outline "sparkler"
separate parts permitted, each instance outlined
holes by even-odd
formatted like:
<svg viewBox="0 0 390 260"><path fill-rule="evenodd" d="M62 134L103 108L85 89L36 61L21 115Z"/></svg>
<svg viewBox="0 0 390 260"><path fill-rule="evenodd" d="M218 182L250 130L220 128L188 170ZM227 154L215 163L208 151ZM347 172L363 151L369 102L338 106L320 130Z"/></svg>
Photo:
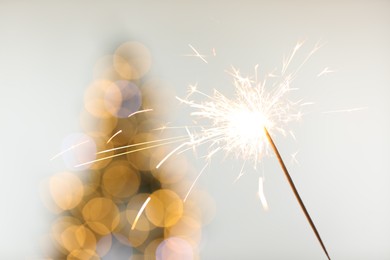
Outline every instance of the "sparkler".
<svg viewBox="0 0 390 260"><path fill-rule="evenodd" d="M295 54L303 44L299 42L288 57L284 60L282 70L278 73L274 71L261 80L257 78L257 72L258 66L255 67L255 78L243 77L239 71L233 68L231 74L234 80L235 94L233 99L227 97L215 89L213 95L208 95L198 90L196 86L191 86L187 98L176 98L194 110L190 115L198 120L193 128L198 130L189 131L190 126L183 126L189 136L164 139L114 148L116 150L133 147L134 149L81 164L79 166L118 156L143 150L179 142L180 144L165 156L155 167L158 168L173 155L207 144L209 151L206 158L210 160L213 155L222 150L244 160L243 167L247 161L253 161L255 170L260 159L272 151L274 152L295 196L326 256L330 259L329 255L321 238L295 186L279 152L271 136L272 132L284 135L290 134L294 138L294 134L287 130L289 122L299 120L302 115L300 108L312 103L301 100L295 101L287 99L287 93L296 90L291 84L300 68L319 47L316 45L294 72L287 73L289 67ZM184 199L186 200L195 184L208 164L206 164L191 186ZM195 94L206 98L207 100L198 102L192 98ZM198 58L205 59L190 45ZM266 203L264 195L261 193L263 204ZM114 149L98 152L103 153ZM242 175L241 169L238 179ZM165 130L172 127L164 127Z"/></svg>
<svg viewBox="0 0 390 260"><path fill-rule="evenodd" d="M190 135L192 141L180 144L177 148L173 150L158 164L157 168L168 158L186 146L198 146L205 143L209 143L209 158L217 151L222 148L227 153L234 153L237 157L241 157L244 161L251 160L256 164L263 154L267 154L269 144L275 154L293 192L315 235L328 259L330 258L325 246L300 196L277 148L268 130L286 134L285 126L291 121L300 119L301 114L298 108L311 103L299 101L294 102L286 98L286 93L296 89L291 88L291 83L297 72L318 46L310 53L296 71L290 74L286 74L287 69L293 57L302 44L297 44L292 53L285 61L280 75L273 73L268 76L272 78L280 78L281 80L274 82L270 91L267 91L267 78L262 81L242 77L238 70L233 69L234 84L236 92L235 99L229 99L215 89L213 96L209 96L192 86L186 99L177 98L195 110L191 115L201 120L211 122L211 127L201 127L201 131ZM188 98L196 93L205 96L208 100L201 102L197 102ZM262 190L259 192L263 205L267 205ZM195 183L204 169L204 167L194 182ZM263 186L259 184L259 190ZM295 138L291 131L291 135Z"/></svg>
<svg viewBox="0 0 390 260"><path fill-rule="evenodd" d="M267 129L265 128L264 127L264 131L268 140L272 147L276 155L280 165L284 173L295 196L311 227L316 236L316 237L320 244L328 259L330 260L330 257L322 240L319 233L306 208L300 196L290 175L278 150L276 146Z"/></svg>

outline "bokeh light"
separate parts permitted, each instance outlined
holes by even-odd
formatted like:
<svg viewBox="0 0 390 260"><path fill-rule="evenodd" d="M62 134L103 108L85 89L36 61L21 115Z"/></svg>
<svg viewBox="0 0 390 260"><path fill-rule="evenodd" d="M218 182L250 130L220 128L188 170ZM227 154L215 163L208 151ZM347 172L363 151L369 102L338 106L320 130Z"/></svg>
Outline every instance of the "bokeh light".
<svg viewBox="0 0 390 260"><path fill-rule="evenodd" d="M161 242L157 249L156 255L156 259L161 260L190 260L194 259L193 249L192 248L187 241L181 238L177 237L171 237Z"/></svg>
<svg viewBox="0 0 390 260"><path fill-rule="evenodd" d="M119 223L119 212L118 208L113 201L107 198L94 198L87 203L84 207L82 211L83 218L89 227L97 233L103 235L109 234L110 232L114 230Z"/></svg>
<svg viewBox="0 0 390 260"><path fill-rule="evenodd" d="M105 170L103 174L102 181L102 187L107 193L115 198L119 198L120 199L129 197L137 192L140 184L140 179L138 171L131 167L131 166L128 162L123 160L124 161L116 161L110 164Z"/></svg>
<svg viewBox="0 0 390 260"><path fill-rule="evenodd" d="M83 196L84 192L83 185L80 179L76 175L69 172L64 172L58 174L51 177L49 183L50 193L53 199L57 206L63 210L68 210L73 208L77 206L80 202Z"/></svg>
<svg viewBox="0 0 390 260"><path fill-rule="evenodd" d="M114 67L119 74L125 79L131 80L138 79L145 75L149 70L151 66L151 56L150 52L147 47L140 43L132 41L124 43L118 47L114 54Z"/></svg>
<svg viewBox="0 0 390 260"><path fill-rule="evenodd" d="M151 199L149 203L149 207L145 209L148 219L155 225L161 227L168 227L174 225L181 217L183 213L183 203L181 199L176 193L170 190L165 189L161 189L156 191L150 195Z"/></svg>
<svg viewBox="0 0 390 260"><path fill-rule="evenodd" d="M128 81L123 80L115 81L115 85L114 85L106 90L104 98L104 103L107 109L112 115L120 118L124 118L128 117L135 112L138 111L141 105L141 93L136 84Z"/></svg>
<svg viewBox="0 0 390 260"><path fill-rule="evenodd" d="M187 200L183 200L197 174L195 169L184 154L175 156L156 169L157 164L178 144L162 141L170 137L160 129L174 113L175 94L170 86L158 79L150 77L149 73L152 63L150 51L139 42L127 42L118 47L113 54L105 56L98 61L94 69L94 79L85 91L84 106L80 114L80 125L84 132L72 134L65 138L60 152L51 159L62 157L66 167L70 170L55 174L42 182L41 191L44 203L56 217L45 240L45 258L53 259L197 259L204 225L208 224L214 216L215 204L208 193L200 190L195 186Z"/></svg>

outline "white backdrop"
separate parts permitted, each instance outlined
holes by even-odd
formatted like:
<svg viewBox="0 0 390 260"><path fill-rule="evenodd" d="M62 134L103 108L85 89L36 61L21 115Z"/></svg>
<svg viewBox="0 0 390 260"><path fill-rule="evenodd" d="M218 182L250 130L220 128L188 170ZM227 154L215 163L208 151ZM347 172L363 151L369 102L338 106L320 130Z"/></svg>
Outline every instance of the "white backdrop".
<svg viewBox="0 0 390 260"><path fill-rule="evenodd" d="M79 113L82 108L84 90L91 81L94 63L101 57L112 52L119 44L129 40L137 40L149 47L153 56L152 73L173 87L177 95L184 96L188 84L197 82L202 91L211 93L212 87L231 94L233 86L226 70L234 66L250 74L257 63L265 72L281 65L282 59L300 40L307 40L298 57L304 57L318 41L325 44L303 68L294 84L300 88L299 95L316 104L306 110L302 122L292 125L297 141L280 136L274 137L305 203L333 259L390 259L390 148L389 90L390 82L390 1L148 1L80 1L73 3L58 1L1 1L0 3L0 159L1 163L0 216L0 259L19 259L40 256L38 239L50 226L50 216L39 198L39 185L42 179L64 169L62 163L48 161L60 148L62 140L66 135L79 130ZM216 159L201 182L215 198L217 211L214 221L203 232L202 259L326 259L292 194L275 158L271 156L264 161L265 191L271 209L265 213L256 195L258 172L249 170L238 182L232 184L241 166L241 161L226 162ZM192 53L189 43L208 56L209 65L197 58L184 55ZM322 112L363 107L361 111L327 114ZM335 71L321 77L316 77L326 66ZM297 152L298 164L290 163L291 154ZM211 55L214 47L217 57Z"/></svg>

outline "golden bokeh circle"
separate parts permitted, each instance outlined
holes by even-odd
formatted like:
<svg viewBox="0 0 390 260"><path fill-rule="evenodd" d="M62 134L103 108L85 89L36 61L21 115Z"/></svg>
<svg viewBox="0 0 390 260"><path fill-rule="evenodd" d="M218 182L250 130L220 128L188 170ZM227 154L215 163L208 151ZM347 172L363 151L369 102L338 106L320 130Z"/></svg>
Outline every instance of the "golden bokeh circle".
<svg viewBox="0 0 390 260"><path fill-rule="evenodd" d="M63 231L60 236L61 238L62 244L65 249L70 252L75 251L73 250L84 249L95 250L96 248L96 238L93 232L89 229L83 225L72 225Z"/></svg>
<svg viewBox="0 0 390 260"><path fill-rule="evenodd" d="M138 79L145 75L149 70L152 63L151 54L147 47L140 43L135 41L131 41L121 44L116 50L114 54L113 61L114 67L118 73L124 78L130 80L134 79Z"/></svg>
<svg viewBox="0 0 390 260"><path fill-rule="evenodd" d="M113 201L107 198L93 198L83 207L82 212L83 217L88 226L95 232L101 235L106 235L113 231L119 223L120 217L118 208Z"/></svg>
<svg viewBox="0 0 390 260"><path fill-rule="evenodd" d="M106 109L105 102L105 96L108 90L116 87L114 83L108 80L97 80L90 85L85 92L84 99L84 104L87 111L96 117L110 117L113 115Z"/></svg>
<svg viewBox="0 0 390 260"><path fill-rule="evenodd" d="M115 161L108 166L104 171L102 179L102 185L104 190L110 195L116 198L120 199L129 197L137 192L140 184L140 177L138 172L126 161L122 160L118 161Z"/></svg>
<svg viewBox="0 0 390 260"><path fill-rule="evenodd" d="M84 193L83 184L79 178L75 174L68 172L62 172L51 177L49 181L49 185L50 193L53 199L57 206L63 210L68 210L73 208L77 206L80 202L82 198Z"/></svg>
<svg viewBox="0 0 390 260"><path fill-rule="evenodd" d="M142 207L149 197L151 195L147 193L141 193L132 197L130 201L128 202L126 212L126 216L127 220L132 227L135 222L136 218ZM145 213L145 209L144 209L139 216L139 217L134 227L135 230L146 231L150 231L156 228L154 224L150 222ZM146 204L146 207L148 207L148 204Z"/></svg>
<svg viewBox="0 0 390 260"><path fill-rule="evenodd" d="M154 192L150 195L150 201L148 205L145 209L146 216L147 216L150 222L159 227L168 227L174 225L181 217L183 213L183 203L179 196L174 192L170 190L165 189L161 189Z"/></svg>
<svg viewBox="0 0 390 260"><path fill-rule="evenodd" d="M62 237L61 236L65 230L67 230L69 227L81 225L81 221L78 219L73 217L67 216L63 216L59 218L52 224L51 233L53 237L53 242L60 252L65 254L69 253L66 249L63 243Z"/></svg>

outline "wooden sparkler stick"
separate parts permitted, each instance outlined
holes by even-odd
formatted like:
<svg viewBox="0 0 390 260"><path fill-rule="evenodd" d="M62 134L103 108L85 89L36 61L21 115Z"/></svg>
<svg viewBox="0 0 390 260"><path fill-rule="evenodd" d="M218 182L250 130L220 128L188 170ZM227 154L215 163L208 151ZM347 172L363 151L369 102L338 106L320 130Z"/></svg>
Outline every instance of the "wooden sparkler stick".
<svg viewBox="0 0 390 260"><path fill-rule="evenodd" d="M319 242L328 259L330 260L330 257L321 238L319 233L316 228L314 223L311 218L299 194L289 173L279 152L276 146L267 129L264 126L264 130L267 138L272 147L272 148L276 155L278 159L280 165L284 173L295 196L298 201L299 204L307 219Z"/></svg>

